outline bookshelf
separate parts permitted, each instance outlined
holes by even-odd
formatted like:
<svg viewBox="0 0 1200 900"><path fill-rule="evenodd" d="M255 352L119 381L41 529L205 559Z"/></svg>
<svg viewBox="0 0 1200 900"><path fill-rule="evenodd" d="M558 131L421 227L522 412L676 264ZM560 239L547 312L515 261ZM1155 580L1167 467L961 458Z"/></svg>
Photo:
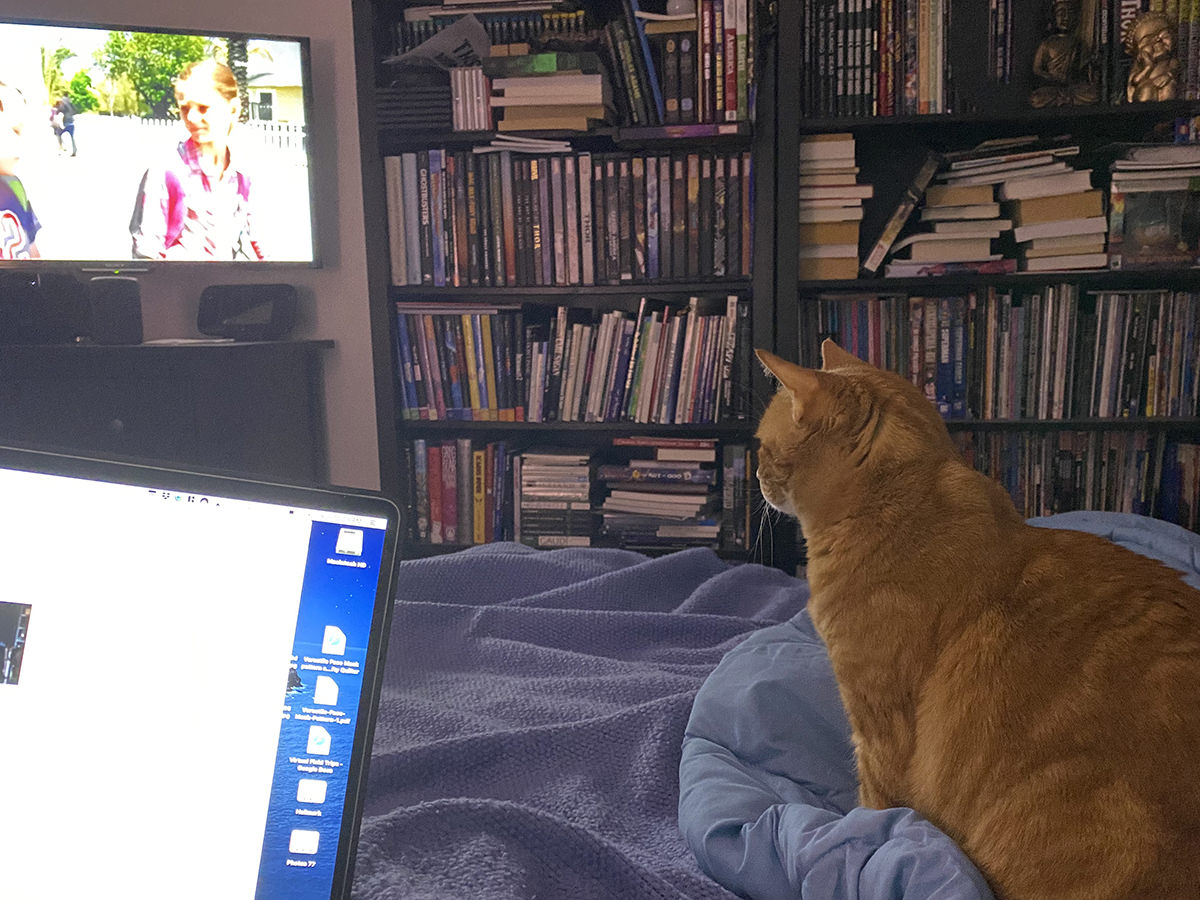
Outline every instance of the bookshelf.
<svg viewBox="0 0 1200 900"><path fill-rule="evenodd" d="M629 84L649 85L635 39L621 51L615 43L631 12L627 1L582 3L558 37L540 44L534 14L478 16L495 40L531 41L533 51L593 53L607 62L606 111L584 129L503 129L498 106L490 128L478 128L478 111L458 119L473 130L454 130L449 109L433 123L397 118L397 97L413 97L392 58L411 51L443 25L410 12L417 4L357 3L361 105L373 124L363 136L377 359L392 361L377 373L385 486L410 512L409 553L441 553L487 540L520 538L536 546L627 546L655 553L700 543L732 559L760 558L787 566L787 543L778 556L758 546L751 452L757 398L766 392L750 348L774 343L774 303L769 273L774 224L771 196L775 132L768 105L752 123L748 103L774 81L774 54L763 9L755 2L698 3L701 17L723 7L748 9L754 37L728 30L735 59L754 58L749 74L733 64L719 100L714 77L693 74L695 111L680 114L677 85L629 97ZM683 495L698 494L699 521L666 528L661 539L602 511L610 490L593 476L583 536L578 530L578 500L562 500L563 533L540 541L530 522L555 517L533 504L522 535L514 490L523 455L548 450L589 459L591 472L670 453L696 453L695 460L676 460L678 472L641 477L697 481L661 489L674 510L691 505ZM453 504L443 494L439 523L428 468L434 447L440 463L453 452ZM562 143L533 152L479 152L509 133ZM658 38L650 36L651 64L664 65ZM444 529L454 505L453 539ZM512 74L496 66L493 81ZM438 85L417 85L434 97Z"/></svg>
<svg viewBox="0 0 1200 900"><path fill-rule="evenodd" d="M832 335L850 350L869 351L927 388L968 459L1007 486L1019 510L1031 515L1085 508L1122 510L1160 516L1195 529L1200 490L1188 477L1200 442L1191 326L1200 302L1200 270L1185 262L1151 268L978 272L882 278L882 273L820 280L803 278L797 255L785 251L799 224L780 218L775 280L777 353L815 365L820 338ZM867 21L877 30L861 47L852 30L812 28L841 6L813 1L780 6L779 44L801 48L801 64L779 71L777 125L780 148L818 135L849 134L856 140L857 180L875 188L863 203L858 261L864 260L930 150L949 155L991 140L1033 135L1045 142L1066 134L1079 149L1075 168L1090 168L1108 213L1108 167L1115 144L1170 141L1175 126L1200 114L1200 95L1186 78L1200 76L1200 34L1182 57L1181 99L1127 103L1120 94L1127 63L1116 51L1114 23L1129 4L1080 3L1084 20L1098 25L1080 32L1096 51L1099 103L1035 108L1032 61L1049 23L1049 3L909 3L897 0L866 4ZM922 6L933 14L929 31L909 47L887 27L888 18ZM805 182L795 156L779 152L775 188L781 209ZM921 83L915 96L904 97L903 61L915 51L920 61L909 74ZM992 249L1016 259L1015 245L1002 238ZM1120 326L1109 334L1097 322L1107 314ZM901 236L925 228L914 213ZM850 74L827 64L839 58L849 60ZM931 310L938 332L923 330ZM837 50L839 33L852 49Z"/></svg>

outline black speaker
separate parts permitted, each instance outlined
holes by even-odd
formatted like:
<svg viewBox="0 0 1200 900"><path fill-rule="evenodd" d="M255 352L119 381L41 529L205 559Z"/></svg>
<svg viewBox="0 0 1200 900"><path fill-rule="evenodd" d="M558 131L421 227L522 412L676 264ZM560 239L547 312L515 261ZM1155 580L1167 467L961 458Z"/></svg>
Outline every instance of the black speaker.
<svg viewBox="0 0 1200 900"><path fill-rule="evenodd" d="M139 282L135 278L123 276L97 276L89 280L89 300L91 315L91 337L97 344L140 344L143 339L143 329Z"/></svg>
<svg viewBox="0 0 1200 900"><path fill-rule="evenodd" d="M88 333L90 316L86 290L75 277L55 273L33 274L21 271L0 272L0 343L31 344L69 343Z"/></svg>
<svg viewBox="0 0 1200 900"><path fill-rule="evenodd" d="M290 333L295 323L297 296L295 287L289 284L268 283L264 284L229 284L208 286L201 294L197 322L198 330L205 335L230 338L243 341L280 340Z"/></svg>

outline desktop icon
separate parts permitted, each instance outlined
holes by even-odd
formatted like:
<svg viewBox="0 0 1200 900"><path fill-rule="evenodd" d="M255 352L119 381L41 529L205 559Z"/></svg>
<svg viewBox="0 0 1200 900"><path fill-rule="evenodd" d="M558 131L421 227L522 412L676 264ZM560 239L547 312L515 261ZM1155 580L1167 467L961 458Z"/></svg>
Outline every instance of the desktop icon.
<svg viewBox="0 0 1200 900"><path fill-rule="evenodd" d="M330 677L325 675L317 675L315 684L313 698L315 704L330 706L336 705L338 701L338 683Z"/></svg>
<svg viewBox="0 0 1200 900"><path fill-rule="evenodd" d="M327 782L319 779L299 779L296 798L298 803L321 804L325 802L327 790Z"/></svg>
<svg viewBox="0 0 1200 900"><path fill-rule="evenodd" d="M294 829L290 834L289 848L290 853L310 855L318 852L320 833L314 830Z"/></svg>
<svg viewBox="0 0 1200 900"><path fill-rule="evenodd" d="M334 625L329 625L325 627L322 645L322 654L329 655L344 655L346 651L346 637L343 631L338 627Z"/></svg>
<svg viewBox="0 0 1200 900"><path fill-rule="evenodd" d="M343 527L339 531L335 547L335 553L346 555L361 556L363 549L363 533L361 529Z"/></svg>
<svg viewBox="0 0 1200 900"><path fill-rule="evenodd" d="M318 755L325 756L329 755L331 747L331 738L328 730L319 725L311 725L309 731L307 745L307 753L311 755Z"/></svg>

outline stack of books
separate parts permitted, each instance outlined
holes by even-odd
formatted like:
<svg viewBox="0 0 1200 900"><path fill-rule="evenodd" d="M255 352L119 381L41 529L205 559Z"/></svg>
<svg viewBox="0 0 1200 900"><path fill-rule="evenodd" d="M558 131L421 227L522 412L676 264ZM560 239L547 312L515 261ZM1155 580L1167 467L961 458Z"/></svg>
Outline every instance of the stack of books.
<svg viewBox="0 0 1200 900"><path fill-rule="evenodd" d="M525 451L513 459L514 506L513 535L515 540L539 548L590 546L592 541L591 484L591 455L587 452L548 449Z"/></svg>
<svg viewBox="0 0 1200 900"><path fill-rule="evenodd" d="M859 265L859 233L863 212L863 201L873 196L873 185L858 183L854 136L848 132L805 136L799 143L798 212L798 273L801 280L852 279L857 276Z"/></svg>
<svg viewBox="0 0 1200 900"><path fill-rule="evenodd" d="M1102 195L1091 192L1090 171L1074 169L1068 160L1079 154L1079 147L1061 139L1047 142L1034 138L1017 138L986 142L972 149L945 154L946 165L926 190L919 218L924 229L896 243L893 252L908 251L905 258L892 261L886 274L902 276L956 271L991 272L1015 271L1017 262L998 239L1010 237L1018 243L1021 267L1033 270L1084 268L1101 264L1092 254L1099 232L1100 252L1103 248ZM1076 241L1052 240L1066 235L1086 235Z"/></svg>
<svg viewBox="0 0 1200 900"><path fill-rule="evenodd" d="M1107 226L1104 210L1104 191L1092 186L1092 170L1067 167L1064 159L1055 158L1048 162L1014 170L1013 175L998 185L997 194L1005 213L1012 221L1020 268L1025 271L1056 271L1106 267L1108 263L1105 245Z"/></svg>
<svg viewBox="0 0 1200 900"><path fill-rule="evenodd" d="M1192 144L1170 145L1128 145L1111 167L1108 263L1112 269L1194 266L1200 262L1200 188L1196 180L1200 173L1200 146Z"/></svg>
<svg viewBox="0 0 1200 900"><path fill-rule="evenodd" d="M629 458L621 462L599 465L596 477L607 493L597 511L601 514L603 533L624 547L670 548L689 546L717 546L721 525L717 511L716 440L707 438L668 438L635 436L614 439L613 446L627 452Z"/></svg>
<svg viewBox="0 0 1200 900"><path fill-rule="evenodd" d="M429 80L419 80L405 79L404 83L393 86L376 88L376 111L378 126L382 129L423 133L451 130L453 123L453 112L452 90L449 84L434 83Z"/></svg>
<svg viewBox="0 0 1200 900"><path fill-rule="evenodd" d="M496 123L498 131L555 130L587 131L593 124L608 119L611 108L611 94L605 77L601 72L562 72L492 78L490 106L501 111L502 118Z"/></svg>

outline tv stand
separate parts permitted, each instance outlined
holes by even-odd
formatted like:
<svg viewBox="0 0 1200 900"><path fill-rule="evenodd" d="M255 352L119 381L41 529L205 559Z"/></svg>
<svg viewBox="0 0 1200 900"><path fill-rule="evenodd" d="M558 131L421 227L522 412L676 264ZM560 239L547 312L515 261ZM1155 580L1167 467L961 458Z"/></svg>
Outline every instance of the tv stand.
<svg viewBox="0 0 1200 900"><path fill-rule="evenodd" d="M193 342L128 345L61 344L0 346L0 443L182 467L206 469L270 480L323 485L328 479L320 385L321 351L333 346L332 340L259 342Z"/></svg>

